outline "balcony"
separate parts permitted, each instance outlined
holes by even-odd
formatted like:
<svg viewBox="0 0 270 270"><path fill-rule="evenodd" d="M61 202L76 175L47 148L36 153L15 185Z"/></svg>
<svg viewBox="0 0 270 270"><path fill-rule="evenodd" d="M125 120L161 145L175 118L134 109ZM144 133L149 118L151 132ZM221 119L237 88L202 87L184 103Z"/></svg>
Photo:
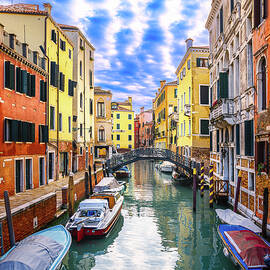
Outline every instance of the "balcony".
<svg viewBox="0 0 270 270"><path fill-rule="evenodd" d="M189 104L185 104L184 107L184 115L190 117L191 115L191 105Z"/></svg>
<svg viewBox="0 0 270 270"><path fill-rule="evenodd" d="M180 121L179 120L179 113L175 112L174 112L168 116L170 117L168 118L172 118L170 119L176 122Z"/></svg>
<svg viewBox="0 0 270 270"><path fill-rule="evenodd" d="M220 99L216 101L211 109L209 119L210 117L210 122L214 125L218 127L222 127L228 124L231 125L235 124L234 123L234 104L233 100L225 98L220 98Z"/></svg>

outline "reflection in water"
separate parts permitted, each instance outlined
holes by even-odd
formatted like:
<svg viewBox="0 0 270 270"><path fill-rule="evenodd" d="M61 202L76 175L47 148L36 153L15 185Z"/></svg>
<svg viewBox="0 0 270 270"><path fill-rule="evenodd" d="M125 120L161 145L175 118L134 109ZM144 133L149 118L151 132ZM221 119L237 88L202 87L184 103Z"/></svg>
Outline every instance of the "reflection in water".
<svg viewBox="0 0 270 270"><path fill-rule="evenodd" d="M155 162L141 161L129 166L133 177L126 179L128 183L121 217L115 227L105 239L88 239L78 244L74 241L64 264L68 270L101 269L140 269L169 269L233 269L233 265L224 256L222 252L222 245L216 230L218 222L213 209L209 209L208 202L208 192L202 199L197 192L197 211L195 215L192 210L192 188L174 185L171 180L171 176L161 173L154 168Z"/></svg>

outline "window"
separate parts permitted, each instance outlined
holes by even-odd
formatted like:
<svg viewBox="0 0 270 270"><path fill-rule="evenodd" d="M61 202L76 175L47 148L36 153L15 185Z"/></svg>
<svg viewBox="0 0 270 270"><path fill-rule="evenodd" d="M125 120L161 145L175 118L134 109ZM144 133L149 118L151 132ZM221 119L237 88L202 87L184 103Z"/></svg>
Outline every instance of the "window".
<svg viewBox="0 0 270 270"><path fill-rule="evenodd" d="M80 155L83 155L83 147L80 147Z"/></svg>
<svg viewBox="0 0 270 270"><path fill-rule="evenodd" d="M104 102L98 102L97 105L97 116L100 117L105 117L105 106Z"/></svg>
<svg viewBox="0 0 270 270"><path fill-rule="evenodd" d="M84 125L80 124L80 137L84 136L83 135L83 126Z"/></svg>
<svg viewBox="0 0 270 270"><path fill-rule="evenodd" d="M209 86L200 85L200 105L209 105Z"/></svg>
<svg viewBox="0 0 270 270"><path fill-rule="evenodd" d="M175 88L174 91L174 98L177 98L177 88Z"/></svg>
<svg viewBox="0 0 270 270"><path fill-rule="evenodd" d="M80 61L80 77L82 77L82 61Z"/></svg>
<svg viewBox="0 0 270 270"><path fill-rule="evenodd" d="M238 124L236 124L236 136L235 140L236 144L236 154L239 155L240 155L240 125Z"/></svg>
<svg viewBox="0 0 270 270"><path fill-rule="evenodd" d="M12 120L8 119L5 119L4 124L4 131L5 129L4 136L4 140L7 141L13 141L12 136L11 130L12 128Z"/></svg>
<svg viewBox="0 0 270 270"><path fill-rule="evenodd" d="M92 137L92 127L91 125L89 130L90 136L91 139Z"/></svg>
<svg viewBox="0 0 270 270"><path fill-rule="evenodd" d="M56 32L57 31L53 30L51 32L51 40L55 43L57 43L57 37Z"/></svg>
<svg viewBox="0 0 270 270"><path fill-rule="evenodd" d="M128 141L132 141L132 135L128 135Z"/></svg>
<svg viewBox="0 0 270 270"><path fill-rule="evenodd" d="M119 142L120 138L120 135L118 133L117 135L117 139Z"/></svg>
<svg viewBox="0 0 270 270"><path fill-rule="evenodd" d="M190 66L191 60L188 60L187 63L188 70L190 70Z"/></svg>
<svg viewBox="0 0 270 270"><path fill-rule="evenodd" d="M185 122L184 120L183 133L185 137L185 131L186 127Z"/></svg>
<svg viewBox="0 0 270 270"><path fill-rule="evenodd" d="M253 86L253 54L252 45L252 41L250 41L247 45L247 70L248 68L247 73L247 79L248 87L249 87Z"/></svg>
<svg viewBox="0 0 270 270"><path fill-rule="evenodd" d="M250 191L254 191L255 181L254 173L250 173L249 171L248 176L248 188Z"/></svg>
<svg viewBox="0 0 270 270"><path fill-rule="evenodd" d="M248 156L253 156L254 154L254 149L253 140L254 142L253 120L248 120L244 122L245 132L245 155Z"/></svg>
<svg viewBox="0 0 270 270"><path fill-rule="evenodd" d="M132 120L132 114L128 114L128 119L131 120Z"/></svg>
<svg viewBox="0 0 270 270"><path fill-rule="evenodd" d="M89 74L90 88L94 87L93 86L93 77L92 70L89 70Z"/></svg>
<svg viewBox="0 0 270 270"><path fill-rule="evenodd" d="M80 48L83 49L84 49L83 42L82 38L81 40L80 38Z"/></svg>
<svg viewBox="0 0 270 270"><path fill-rule="evenodd" d="M120 114L116 114L116 118L119 119L120 119Z"/></svg>
<svg viewBox="0 0 270 270"><path fill-rule="evenodd" d="M118 122L117 127L116 129L119 130L120 128L120 124Z"/></svg>
<svg viewBox="0 0 270 270"><path fill-rule="evenodd" d="M216 148L216 149L218 153L220 149L219 148L219 130L217 130L216 133L216 145L217 143Z"/></svg>
<svg viewBox="0 0 270 270"><path fill-rule="evenodd" d="M130 124L128 124L128 130L132 130L132 125Z"/></svg>
<svg viewBox="0 0 270 270"><path fill-rule="evenodd" d="M55 130L55 108L51 106L50 107L50 130Z"/></svg>
<svg viewBox="0 0 270 270"><path fill-rule="evenodd" d="M93 113L93 101L90 97L89 102L89 110L91 116Z"/></svg>
<svg viewBox="0 0 270 270"><path fill-rule="evenodd" d="M33 60L34 64L37 64L38 54L35 50L33 53Z"/></svg>
<svg viewBox="0 0 270 270"><path fill-rule="evenodd" d="M46 82L42 80L40 80L40 101L46 102L47 100L47 82Z"/></svg>
<svg viewBox="0 0 270 270"><path fill-rule="evenodd" d="M8 61L5 61L5 88L12 89L10 90L15 90L15 66Z"/></svg>
<svg viewBox="0 0 270 270"><path fill-rule="evenodd" d="M258 81L258 110L261 111L266 109L266 95L267 91L266 78L266 61L264 57L262 57L260 61L259 68Z"/></svg>
<svg viewBox="0 0 270 270"><path fill-rule="evenodd" d="M200 119L200 135L209 135L209 120L204 119Z"/></svg>
<svg viewBox="0 0 270 270"><path fill-rule="evenodd" d="M75 88L77 84L78 83L69 79L68 82L68 95L70 96L74 96L74 88Z"/></svg>
<svg viewBox="0 0 270 270"><path fill-rule="evenodd" d="M189 134L188 134L190 137L191 133L191 120L189 120Z"/></svg>
<svg viewBox="0 0 270 270"><path fill-rule="evenodd" d="M25 159L25 186L26 190L31 189L32 185L32 159Z"/></svg>
<svg viewBox="0 0 270 270"><path fill-rule="evenodd" d="M261 141L256 143L256 148L257 152L256 159L256 164L257 170L259 170L267 173L268 175L269 171L269 143L266 141Z"/></svg>
<svg viewBox="0 0 270 270"><path fill-rule="evenodd" d="M256 0L258 1L254 1L254 27L258 27L263 21L267 16L267 0Z"/></svg>
<svg viewBox="0 0 270 270"><path fill-rule="evenodd" d="M113 141L113 133L111 136L111 137Z"/></svg>
<svg viewBox="0 0 270 270"><path fill-rule="evenodd" d="M60 40L60 49L64 51L66 50L66 42L61 39Z"/></svg>
<svg viewBox="0 0 270 270"><path fill-rule="evenodd" d="M223 33L223 7L221 7L219 14L219 21L220 19L219 24L219 34Z"/></svg>
<svg viewBox="0 0 270 270"><path fill-rule="evenodd" d="M120 144L117 144L117 149L120 148Z"/></svg>
<svg viewBox="0 0 270 270"><path fill-rule="evenodd" d="M59 113L59 131L62 131L62 113Z"/></svg>
<svg viewBox="0 0 270 270"><path fill-rule="evenodd" d="M191 103L191 87L189 87L189 106Z"/></svg>
<svg viewBox="0 0 270 270"><path fill-rule="evenodd" d="M99 141L104 142L105 140L105 129L102 127L101 127L98 132L98 135Z"/></svg>
<svg viewBox="0 0 270 270"><path fill-rule="evenodd" d="M72 54L70 48L69 51L69 58L71 59Z"/></svg>
<svg viewBox="0 0 270 270"><path fill-rule="evenodd" d="M128 145L128 148L131 149L132 149L132 145Z"/></svg>
<svg viewBox="0 0 270 270"><path fill-rule="evenodd" d="M197 67L208 67L208 59L206 58L196 58L196 61Z"/></svg>
<svg viewBox="0 0 270 270"><path fill-rule="evenodd" d="M61 72L60 71L60 75L59 80L60 78L59 85L60 83L59 87L59 90L64 91L65 85L65 75Z"/></svg>
<svg viewBox="0 0 270 270"><path fill-rule="evenodd" d="M50 77L51 79L50 84L53 86L58 87L58 83L59 69L59 65L55 64L57 63L52 61L51 64Z"/></svg>
<svg viewBox="0 0 270 270"><path fill-rule="evenodd" d="M39 142L42 143L47 143L48 141L48 126L44 125L39 125Z"/></svg>
<svg viewBox="0 0 270 270"><path fill-rule="evenodd" d="M80 109L83 110L83 95L84 94L80 93Z"/></svg>
<svg viewBox="0 0 270 270"><path fill-rule="evenodd" d="M177 112L177 106L174 106L174 112Z"/></svg>
<svg viewBox="0 0 270 270"><path fill-rule="evenodd" d="M68 132L71 133L71 118L69 115L68 120Z"/></svg>
<svg viewBox="0 0 270 270"><path fill-rule="evenodd" d="M230 0L230 4L231 12L232 14L234 7L234 0Z"/></svg>

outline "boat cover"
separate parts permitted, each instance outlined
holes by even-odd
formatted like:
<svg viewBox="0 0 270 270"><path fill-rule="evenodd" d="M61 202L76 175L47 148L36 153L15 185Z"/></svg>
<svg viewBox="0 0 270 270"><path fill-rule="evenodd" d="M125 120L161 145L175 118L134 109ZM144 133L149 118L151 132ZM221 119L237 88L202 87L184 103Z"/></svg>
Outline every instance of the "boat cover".
<svg viewBox="0 0 270 270"><path fill-rule="evenodd" d="M252 268L259 267L266 267L265 263L264 262L264 257L266 254L270 254L270 247L257 235L253 232L249 230L242 230L238 231L226 231L225 234L228 240L233 246L247 266Z"/></svg>
<svg viewBox="0 0 270 270"><path fill-rule="evenodd" d="M249 219L242 216L234 212L230 209L224 209L226 210L220 209L216 209L215 211L222 222L232 225L238 225L246 228L256 233L260 233L261 231L262 230Z"/></svg>
<svg viewBox="0 0 270 270"><path fill-rule="evenodd" d="M19 242L10 252L3 260L0 260L0 270L48 270L60 253L64 246L52 239L42 235L32 235Z"/></svg>
<svg viewBox="0 0 270 270"><path fill-rule="evenodd" d="M104 191L104 190L108 190L113 189L120 188L121 186L114 177L104 177L94 188L94 193L98 193Z"/></svg>
<svg viewBox="0 0 270 270"><path fill-rule="evenodd" d="M80 210L85 209L101 209L105 208L104 209L108 208L108 201L104 199L86 199L81 202L80 201L79 208Z"/></svg>

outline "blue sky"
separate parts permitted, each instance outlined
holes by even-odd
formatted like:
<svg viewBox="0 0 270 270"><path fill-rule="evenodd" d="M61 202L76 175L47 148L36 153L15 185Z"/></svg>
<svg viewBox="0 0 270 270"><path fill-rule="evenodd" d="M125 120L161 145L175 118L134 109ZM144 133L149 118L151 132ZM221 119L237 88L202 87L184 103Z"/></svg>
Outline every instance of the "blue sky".
<svg viewBox="0 0 270 270"><path fill-rule="evenodd" d="M138 112L142 105L147 109L152 107L152 100L160 84L160 80L172 81L176 79L175 71L185 52L185 40L189 37L194 38L194 45L208 45L208 33L204 27L210 8L211 0L66 0L48 1L53 5L52 14L57 22L79 26L96 49L95 54L95 85L113 91L113 100L125 100L129 95L133 97L135 111ZM36 3L41 5L45 1L13 0L13 3ZM12 3L5 0L4 3Z"/></svg>

